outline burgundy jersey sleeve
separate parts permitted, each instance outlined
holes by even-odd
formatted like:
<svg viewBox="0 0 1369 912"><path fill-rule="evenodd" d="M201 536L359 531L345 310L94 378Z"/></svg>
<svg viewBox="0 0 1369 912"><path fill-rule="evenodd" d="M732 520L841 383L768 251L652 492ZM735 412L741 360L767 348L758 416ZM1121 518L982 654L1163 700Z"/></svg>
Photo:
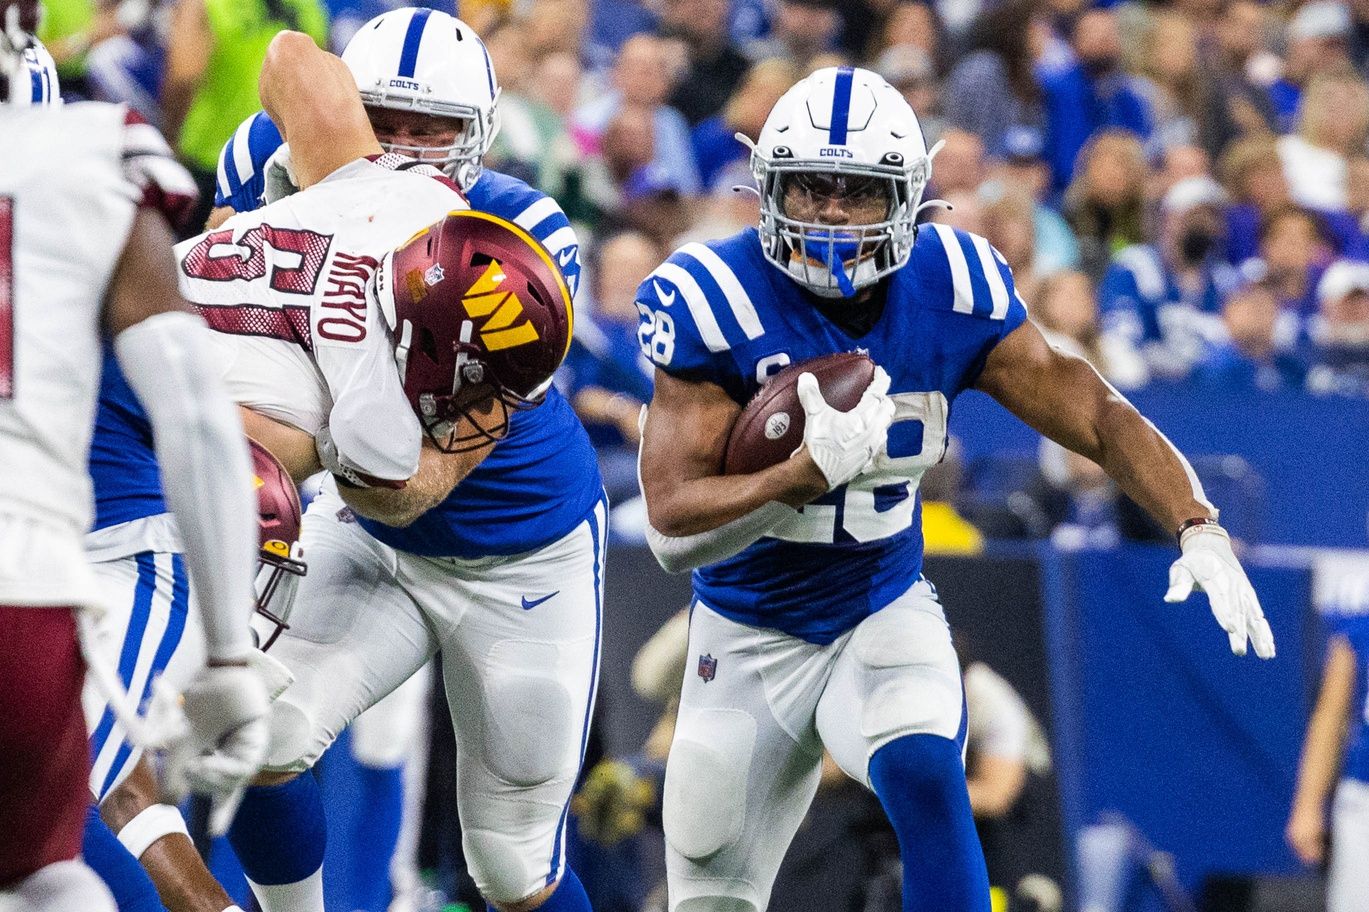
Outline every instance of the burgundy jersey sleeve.
<svg viewBox="0 0 1369 912"><path fill-rule="evenodd" d="M196 184L189 173L175 158L168 144L157 129L144 121L136 112L129 110L125 114L122 160L125 175L141 193L140 204L161 212L172 226L178 230L188 227L185 223L193 211L199 194Z"/></svg>

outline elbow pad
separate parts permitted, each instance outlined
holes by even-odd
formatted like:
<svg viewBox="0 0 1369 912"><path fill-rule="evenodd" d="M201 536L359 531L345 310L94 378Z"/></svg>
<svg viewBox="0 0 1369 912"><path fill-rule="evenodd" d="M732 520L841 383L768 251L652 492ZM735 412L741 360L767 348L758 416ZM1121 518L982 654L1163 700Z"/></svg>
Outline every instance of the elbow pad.
<svg viewBox="0 0 1369 912"><path fill-rule="evenodd" d="M211 658L228 661L245 657L252 649L249 627L257 543L257 507L246 441L239 416L214 368L203 322L191 314L177 311L154 314L120 333L113 342L119 365L150 418L167 503L176 519L185 552L185 557L205 628Z"/></svg>
<svg viewBox="0 0 1369 912"><path fill-rule="evenodd" d="M660 564L667 572L678 573L721 561L737 554L772 530L783 521L795 515L797 511L786 505L772 501L752 512L710 531L685 536L673 537L662 534L648 523L646 536L649 546Z"/></svg>

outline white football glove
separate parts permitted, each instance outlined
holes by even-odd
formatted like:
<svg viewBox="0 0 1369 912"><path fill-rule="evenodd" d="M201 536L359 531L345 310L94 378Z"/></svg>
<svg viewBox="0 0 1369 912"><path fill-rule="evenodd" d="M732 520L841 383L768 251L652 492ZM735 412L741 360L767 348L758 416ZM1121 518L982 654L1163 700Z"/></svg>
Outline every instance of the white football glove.
<svg viewBox="0 0 1369 912"><path fill-rule="evenodd" d="M1238 656L1247 654L1247 638L1260 658L1272 658L1275 654L1274 638L1254 590L1232 549L1228 533L1217 524L1202 524L1183 531L1180 543L1182 556L1171 565L1165 602L1184 602L1196 588L1207 593L1212 611L1218 623L1228 633L1231 650Z"/></svg>
<svg viewBox="0 0 1369 912"><path fill-rule="evenodd" d="M170 738L165 751L161 785L166 797L176 802L188 792L206 794L214 801L209 823L212 834L219 835L227 830L246 786L259 769L268 745L268 692L260 674L249 665L206 666L184 691L182 702L184 720L180 731Z"/></svg>
<svg viewBox="0 0 1369 912"><path fill-rule="evenodd" d="M294 172L288 143L277 148L268 159L264 166L264 182L263 198L267 205L300 191L299 183Z"/></svg>
<svg viewBox="0 0 1369 912"><path fill-rule="evenodd" d="M830 490L848 482L863 473L886 447L888 430L894 416L895 406L887 394L891 380L883 368L877 366L872 380L855 407L848 412L841 412L830 406L823 397L816 379L812 373L803 373L798 379L796 391L805 412L804 443L809 455L827 480Z"/></svg>

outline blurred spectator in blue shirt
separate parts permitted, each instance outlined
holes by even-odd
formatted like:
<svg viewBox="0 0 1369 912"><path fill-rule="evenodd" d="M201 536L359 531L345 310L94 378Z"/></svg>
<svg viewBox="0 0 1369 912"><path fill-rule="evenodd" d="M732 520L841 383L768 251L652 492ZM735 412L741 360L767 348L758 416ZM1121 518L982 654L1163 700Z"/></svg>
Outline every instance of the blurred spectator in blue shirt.
<svg viewBox="0 0 1369 912"><path fill-rule="evenodd" d="M1271 391L1302 388L1307 373L1305 363L1280 340L1290 335L1288 324L1294 317L1280 308L1276 287L1269 281L1256 281L1232 293L1222 307L1222 320L1230 338L1216 344L1194 368L1194 381L1202 385L1223 390L1257 389Z"/></svg>
<svg viewBox="0 0 1369 912"><path fill-rule="evenodd" d="M1275 295L1281 309L1299 318L1309 317L1317 311L1318 305L1316 294L1317 283L1330 258L1330 249L1319 218L1309 210L1290 205L1266 215L1260 227L1260 257L1241 265L1245 278L1265 281Z"/></svg>
<svg viewBox="0 0 1369 912"><path fill-rule="evenodd" d="M1128 346L1140 355L1153 378L1183 379L1212 346L1225 337L1220 317L1223 300L1236 283L1236 271L1220 259L1227 195L1212 178L1199 177L1182 180L1167 192L1162 202L1162 220L1157 244L1135 244L1117 254L1100 287L1104 332L1118 349Z"/></svg>
<svg viewBox="0 0 1369 912"><path fill-rule="evenodd" d="M607 126L626 105L650 111L654 129L654 149L653 164L674 176L676 186L683 195L696 195L700 189L700 179L694 159L688 124L680 112L664 103L672 87L667 47L662 40L652 35L638 34L627 39L622 46L611 74L611 90L585 104L574 113L572 133L585 149L596 148Z"/></svg>
<svg viewBox="0 0 1369 912"><path fill-rule="evenodd" d="M638 418L642 405L650 400L652 391L652 367L640 349L638 338L639 314L634 300L638 286L662 260L662 249L644 234L629 230L609 237L595 247L588 268L591 305L578 315L575 335L565 363L564 382L571 402L599 450L606 487L614 504L636 495L636 448L640 438Z"/></svg>
<svg viewBox="0 0 1369 912"><path fill-rule="evenodd" d="M1151 113L1135 86L1135 78L1122 69L1122 47L1115 15L1108 10L1094 9L1082 14L1075 22L1072 43L1076 58L1074 62L1061 68L1040 68L1038 72L1044 95L1047 157L1052 167L1054 187L1063 188L1071 181L1077 156L1093 134L1104 127L1117 127L1131 131L1143 140L1149 138L1152 128Z"/></svg>
<svg viewBox="0 0 1369 912"><path fill-rule="evenodd" d="M747 43L745 50L747 55L753 62L776 57L785 59L801 71L807 71L813 58L832 49L840 24L834 0L779 0L774 6L772 28L768 36Z"/></svg>
<svg viewBox="0 0 1369 912"><path fill-rule="evenodd" d="M1025 127L1037 128L1038 135L1043 124L1042 95L1034 69L1043 29L1049 28L1040 19L1040 7L1036 0L1010 0L981 14L970 34L971 52L959 60L948 76L945 88L945 108L950 125L978 134L983 140L988 154L993 157L1004 156L1008 132Z"/></svg>
<svg viewBox="0 0 1369 912"><path fill-rule="evenodd" d="M698 124L692 131L692 146L704 189L712 192L717 177L724 172L731 174L730 165L748 160L750 152L735 136L739 132L756 141L770 111L782 95L800 78L800 73L787 61L778 57L757 62L748 73L721 113Z"/></svg>
<svg viewBox="0 0 1369 912"><path fill-rule="evenodd" d="M1307 388L1314 393L1359 396L1369 396L1369 263L1341 260L1328 267L1318 288L1320 311L1310 327L1313 365L1308 373Z"/></svg>
<svg viewBox="0 0 1369 912"><path fill-rule="evenodd" d="M732 41L728 29L728 0L664 0L661 4L660 32L662 36L682 43L686 52L685 71L669 100L672 105L684 115L690 125L697 124L720 111L749 67L751 62Z"/></svg>
<svg viewBox="0 0 1369 912"><path fill-rule="evenodd" d="M1269 89L1270 83L1277 78L1282 64L1269 45L1275 34L1269 8L1256 0L1234 0L1226 5L1215 28L1215 45L1200 40L1203 57L1203 77L1214 85L1220 96L1224 122L1213 127L1204 125L1205 132L1215 144L1204 143L1208 152L1215 158L1236 137L1272 133L1278 124Z"/></svg>
<svg viewBox="0 0 1369 912"><path fill-rule="evenodd" d="M591 5L590 21L587 38L588 52L593 62L614 60L628 38L639 33L653 31L657 25L657 18L644 0L596 0Z"/></svg>
<svg viewBox="0 0 1369 912"><path fill-rule="evenodd" d="M1294 129L1303 94L1318 74L1350 68L1349 45L1352 29L1351 17L1345 6L1337 0L1313 0L1301 6L1288 22L1284 32L1286 42L1281 75L1269 85L1269 96L1276 115L1280 133Z"/></svg>

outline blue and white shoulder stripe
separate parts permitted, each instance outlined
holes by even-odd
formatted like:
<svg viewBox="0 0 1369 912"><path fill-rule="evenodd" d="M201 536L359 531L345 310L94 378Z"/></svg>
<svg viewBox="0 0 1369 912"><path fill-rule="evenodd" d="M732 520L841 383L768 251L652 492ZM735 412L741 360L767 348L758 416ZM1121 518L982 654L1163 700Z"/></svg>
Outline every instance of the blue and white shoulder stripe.
<svg viewBox="0 0 1369 912"><path fill-rule="evenodd" d="M573 294L578 291L580 268L578 238L567 216L555 200L517 178L485 169L467 194L473 208L493 214L517 224L539 241L557 261Z"/></svg>
<svg viewBox="0 0 1369 912"><path fill-rule="evenodd" d="M996 320L1005 320L1014 306L1025 309L1013 283L1011 271L1003 257L985 238L941 224L932 223L919 228L920 267L930 278L940 274L949 285L951 308L954 312ZM938 267L947 271L943 274Z"/></svg>
<svg viewBox="0 0 1369 912"><path fill-rule="evenodd" d="M264 112L257 112L242 122L225 144L219 156L215 190L215 206L230 206L237 211L249 211L257 207L264 188L264 169L266 161L284 143L278 128Z"/></svg>
<svg viewBox="0 0 1369 912"><path fill-rule="evenodd" d="M755 340L764 334L765 330L757 308L733 266L713 248L701 243L689 243L680 248L652 274L652 278L667 282L676 289L683 300L702 340L709 350L716 353L729 350L743 337L747 340ZM677 293L664 287L658 281L655 286L656 295L664 306L670 306Z"/></svg>

